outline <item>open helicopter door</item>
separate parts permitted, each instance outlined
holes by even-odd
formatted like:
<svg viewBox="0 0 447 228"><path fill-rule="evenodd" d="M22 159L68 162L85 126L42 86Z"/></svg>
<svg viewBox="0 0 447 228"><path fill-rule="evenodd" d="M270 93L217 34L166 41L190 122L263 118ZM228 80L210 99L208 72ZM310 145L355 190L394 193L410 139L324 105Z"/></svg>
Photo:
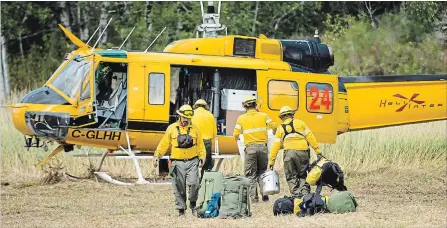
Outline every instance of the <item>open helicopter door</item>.
<svg viewBox="0 0 447 228"><path fill-rule="evenodd" d="M260 111L267 112L274 121L279 124L281 121L278 116L282 106L287 105L296 110L295 117L304 121L316 137L318 142L333 143L336 141L336 116L337 112L334 108L334 103L338 96L338 85L337 77L333 75L292 72L272 70L266 71L257 71L258 83L258 96Z"/></svg>
<svg viewBox="0 0 447 228"><path fill-rule="evenodd" d="M75 127L86 127L97 123L97 118L95 112L96 111L94 103L95 103L95 82L94 77L95 73L94 70L96 67L91 66L97 64L94 60L93 56L90 56L82 59L87 62L87 63L78 68L76 74L80 74L83 78L80 82L80 86L77 104L78 111L78 115L73 118L71 125Z"/></svg>

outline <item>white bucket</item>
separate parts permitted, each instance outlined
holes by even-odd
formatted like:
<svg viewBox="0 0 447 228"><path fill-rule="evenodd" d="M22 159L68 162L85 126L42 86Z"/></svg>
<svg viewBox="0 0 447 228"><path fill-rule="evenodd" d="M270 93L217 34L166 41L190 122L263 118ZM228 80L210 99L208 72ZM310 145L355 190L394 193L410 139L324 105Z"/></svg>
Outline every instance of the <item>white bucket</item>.
<svg viewBox="0 0 447 228"><path fill-rule="evenodd" d="M261 189L262 195L270 195L277 194L281 191L280 190L279 176L277 172L272 170L268 170L270 171L267 171L260 176L261 179L262 187Z"/></svg>

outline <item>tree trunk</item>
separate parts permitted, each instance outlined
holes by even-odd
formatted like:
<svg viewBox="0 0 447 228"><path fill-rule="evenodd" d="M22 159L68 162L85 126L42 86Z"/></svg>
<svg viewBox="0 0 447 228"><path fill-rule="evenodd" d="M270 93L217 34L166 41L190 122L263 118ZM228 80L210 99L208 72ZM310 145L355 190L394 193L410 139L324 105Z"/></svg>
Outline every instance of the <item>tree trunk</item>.
<svg viewBox="0 0 447 228"><path fill-rule="evenodd" d="M20 30L19 35L19 47L22 59L23 58L24 58L23 44L22 41L23 39L21 35L22 35L22 33ZM25 11L25 13L24 16L22 20L21 24L23 27L23 25L27 19L28 15Z"/></svg>
<svg viewBox="0 0 447 228"><path fill-rule="evenodd" d="M67 2L61 1L62 2L58 2L60 9L61 7L62 13L60 15L60 20L63 26L67 28L70 32L71 30L70 21L70 17L67 5Z"/></svg>
<svg viewBox="0 0 447 228"><path fill-rule="evenodd" d="M8 67L7 62L7 52L5 43L5 39L1 33L0 31L0 44L1 42L0 49L0 67L1 74L0 77L0 103L2 103L9 94L10 90L9 79Z"/></svg>
<svg viewBox="0 0 447 228"><path fill-rule="evenodd" d="M146 11L145 15L146 25L148 31L151 32L152 28L152 23L150 18L150 14L152 6L149 1L146 1Z"/></svg>
<svg viewBox="0 0 447 228"><path fill-rule="evenodd" d="M0 72L0 104L3 104L3 102L6 96L6 91L4 77L3 60L3 55L1 55L2 52L3 54L3 50L4 46L3 44L4 40L2 35L0 39L1 45L1 51L0 56L1 58L0 65L1 63Z"/></svg>
<svg viewBox="0 0 447 228"><path fill-rule="evenodd" d="M108 14L109 2L103 2L102 5L100 19L100 29L99 34L104 30L106 25L107 25L108 21ZM106 44L108 36L107 35L107 31L105 31L101 38L101 44Z"/></svg>
<svg viewBox="0 0 447 228"><path fill-rule="evenodd" d="M440 20L439 23L439 35L440 39L445 43L443 44L447 44L447 7L446 7L441 15L442 15Z"/></svg>
<svg viewBox="0 0 447 228"><path fill-rule="evenodd" d="M21 32L19 32L19 36L18 38L19 42L19 46L21 57L24 58L24 55L23 46Z"/></svg>
<svg viewBox="0 0 447 228"><path fill-rule="evenodd" d="M254 18L253 22L252 31L252 36L256 35L255 34L256 28L257 17L259 6L259 1L256 1L256 5Z"/></svg>
<svg viewBox="0 0 447 228"><path fill-rule="evenodd" d="M177 23L175 35L175 40L179 39L180 37L180 33L183 28L183 25L182 16L180 15L181 13L179 9L177 11L177 21L178 19Z"/></svg>
<svg viewBox="0 0 447 228"><path fill-rule="evenodd" d="M84 41L85 42L89 39L88 28L88 15L86 14L82 14L83 10L82 12L81 8L79 4L80 4L78 1L77 8L77 21L79 28L80 39Z"/></svg>

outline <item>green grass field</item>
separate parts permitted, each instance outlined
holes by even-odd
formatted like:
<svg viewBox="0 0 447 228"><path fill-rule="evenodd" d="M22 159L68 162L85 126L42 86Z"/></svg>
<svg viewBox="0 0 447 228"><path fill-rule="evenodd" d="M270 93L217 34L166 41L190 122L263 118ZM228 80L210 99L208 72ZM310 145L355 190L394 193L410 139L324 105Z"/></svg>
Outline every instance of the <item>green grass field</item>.
<svg viewBox="0 0 447 228"><path fill-rule="evenodd" d="M170 186L134 186L130 187L114 186L89 178L89 168L96 166L100 158L76 158L62 153L56 156L48 165L41 169L35 167L56 145L50 145L50 151L45 153L42 149L25 150L23 137L14 127L11 120L10 109L0 109L1 155L1 227L150 227L154 226L197 227L294 227L447 227L445 212L447 208L446 191L447 176L446 172L447 132L447 121L443 121L347 133L339 136L335 145L323 145L322 150L325 156L339 163L346 173L347 186L357 197L360 205L357 212L340 215L325 214L307 218L299 218L292 216L273 217L272 208L274 200L289 193L282 172L282 154L278 155L276 167L281 173L281 193L272 197L270 202L253 205L253 218L238 220L206 220L194 218L190 215L181 219L175 217L173 197ZM115 177L135 179L136 175L131 161L124 160L106 159L103 169ZM44 184L44 180L52 170L49 166L60 168L59 173L65 172L86 178L79 182L72 182L63 178L55 184ZM225 161L220 169L225 173L242 173L242 164L237 156ZM142 171L148 180L155 175L150 160L141 160ZM91 149L89 153L102 152L98 149ZM324 194L330 194L326 188ZM89 148L81 148L84 152Z"/></svg>

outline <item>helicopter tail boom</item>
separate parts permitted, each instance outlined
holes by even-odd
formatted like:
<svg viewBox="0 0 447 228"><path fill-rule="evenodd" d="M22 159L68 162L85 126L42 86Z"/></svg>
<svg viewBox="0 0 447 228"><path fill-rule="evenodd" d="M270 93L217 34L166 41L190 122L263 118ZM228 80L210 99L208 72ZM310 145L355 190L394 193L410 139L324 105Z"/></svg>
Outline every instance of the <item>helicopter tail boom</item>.
<svg viewBox="0 0 447 228"><path fill-rule="evenodd" d="M340 77L340 81L346 86L348 96L349 118L349 131L416 123L447 119L447 75L415 75L413 76L394 76L372 77Z"/></svg>

